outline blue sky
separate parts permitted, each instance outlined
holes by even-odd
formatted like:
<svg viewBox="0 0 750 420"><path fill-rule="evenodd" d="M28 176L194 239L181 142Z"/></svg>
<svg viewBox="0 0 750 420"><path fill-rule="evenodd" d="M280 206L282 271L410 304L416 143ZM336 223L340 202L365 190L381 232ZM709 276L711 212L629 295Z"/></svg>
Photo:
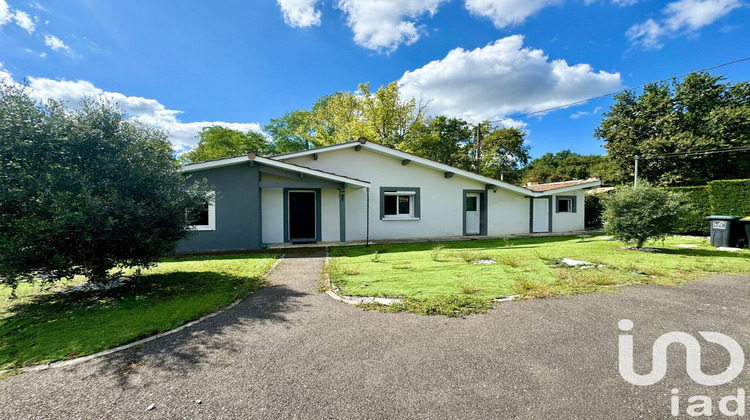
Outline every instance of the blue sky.
<svg viewBox="0 0 750 420"><path fill-rule="evenodd" d="M177 151L195 145L197 130L208 124L222 124L241 130L260 130L269 120L292 110L308 108L318 97L338 91L350 91L368 80L375 87L398 80L404 93L431 100L429 111L474 121L491 119L526 128L533 156L568 149L582 153L603 153L601 142L593 137L593 130L612 101L608 98L535 116L508 120L507 116L539 110L684 73L750 55L750 8L741 0L677 0L669 3L650 0L311 0L198 1L80 0L32 1L0 0L0 80L22 82L25 78L38 98L57 97L76 102L83 96L106 96L121 103L128 113L148 125L169 130ZM750 61L716 70L733 82L750 80Z"/></svg>

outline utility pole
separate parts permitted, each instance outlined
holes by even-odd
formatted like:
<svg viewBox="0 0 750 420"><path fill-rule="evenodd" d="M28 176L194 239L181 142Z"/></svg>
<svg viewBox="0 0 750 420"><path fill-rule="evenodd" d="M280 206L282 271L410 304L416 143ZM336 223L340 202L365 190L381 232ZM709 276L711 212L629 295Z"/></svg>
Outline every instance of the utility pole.
<svg viewBox="0 0 750 420"><path fill-rule="evenodd" d="M475 160L476 158L475 166L476 172L479 173L481 165L481 133L480 124L477 123L475 137L476 143Z"/></svg>
<svg viewBox="0 0 750 420"><path fill-rule="evenodd" d="M637 155L634 156L635 162L634 181L634 187L637 187L638 181L638 168L639 156Z"/></svg>

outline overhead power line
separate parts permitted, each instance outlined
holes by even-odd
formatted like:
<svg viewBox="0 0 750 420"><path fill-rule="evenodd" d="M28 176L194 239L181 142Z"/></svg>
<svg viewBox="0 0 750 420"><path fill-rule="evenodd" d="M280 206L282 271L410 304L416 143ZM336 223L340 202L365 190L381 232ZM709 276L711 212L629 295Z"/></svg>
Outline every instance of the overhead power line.
<svg viewBox="0 0 750 420"><path fill-rule="evenodd" d="M588 102L594 100L612 96L623 91L622 89L617 91L608 93L601 95L564 104L540 110L529 112L511 115L504 118L490 121L491 123L504 121L510 119L514 119L548 112ZM631 88L623 90L632 90L639 89L652 84L661 83L687 76L694 73L707 71L731 65L750 60L750 56L696 70L692 71L691 72L647 83Z"/></svg>
<svg viewBox="0 0 750 420"><path fill-rule="evenodd" d="M667 153L650 155L645 156L641 155L640 157L645 159L657 157L674 157L683 156L700 155L704 155L722 153L727 153L739 151L750 151L750 146L740 146L738 147L727 148L721 149L712 149L692 151Z"/></svg>

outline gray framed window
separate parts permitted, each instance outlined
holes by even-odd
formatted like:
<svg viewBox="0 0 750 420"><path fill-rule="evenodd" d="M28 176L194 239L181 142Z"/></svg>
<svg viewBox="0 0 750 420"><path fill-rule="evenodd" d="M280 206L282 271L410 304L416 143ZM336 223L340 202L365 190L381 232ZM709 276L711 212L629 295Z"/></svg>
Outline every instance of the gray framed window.
<svg viewBox="0 0 750 420"><path fill-rule="evenodd" d="M556 196L556 213L577 213L577 196Z"/></svg>
<svg viewBox="0 0 750 420"><path fill-rule="evenodd" d="M380 187L380 220L412 220L420 218L420 188L414 187Z"/></svg>

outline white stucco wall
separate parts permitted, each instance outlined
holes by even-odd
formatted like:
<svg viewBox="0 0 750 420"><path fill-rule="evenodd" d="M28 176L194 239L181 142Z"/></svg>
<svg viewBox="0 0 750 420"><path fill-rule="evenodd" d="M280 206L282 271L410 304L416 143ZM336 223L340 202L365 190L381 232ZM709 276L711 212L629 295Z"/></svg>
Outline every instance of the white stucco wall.
<svg viewBox="0 0 750 420"><path fill-rule="evenodd" d="M458 176L446 179L443 172L412 163L403 166L401 160L365 149L358 152L351 149L319 153L317 161L311 155L286 160L288 162L356 178L371 182L370 203L370 239L392 239L463 235L463 190L484 190L485 184ZM488 235L497 235L528 232L529 220L529 202L523 195L499 189L496 193L491 190L487 192L488 206ZM380 187L420 188L421 215L420 220L380 220ZM366 233L366 191L362 189L348 189L346 198L347 240L363 240Z"/></svg>
<svg viewBox="0 0 750 420"><path fill-rule="evenodd" d="M412 163L405 166L401 164L401 160L365 149L358 152L350 149L319 153L317 161L311 155L285 160L289 162L371 182L370 201L370 239L379 240L463 235L463 190L484 190L484 184L458 176L446 179L443 172ZM523 233L528 233L530 219L529 198L517 193L498 188L497 192L487 191L487 234L493 236ZM420 187L421 215L420 220L380 220L380 186L402 188ZM279 188L262 190L263 243L283 243L283 190ZM345 195L346 219L346 241L364 240L366 236L367 189L347 187ZM324 188L321 192L321 241L340 241L339 203L338 190ZM577 213L556 213L555 200L553 195L552 232L565 232L584 229L584 190L562 194L577 197ZM290 179L263 174L263 181L288 181Z"/></svg>
<svg viewBox="0 0 750 420"><path fill-rule="evenodd" d="M340 191L332 189L321 189L321 231L321 240L325 242L328 241L340 241L340 236L339 201L338 202L339 192Z"/></svg>
<svg viewBox="0 0 750 420"><path fill-rule="evenodd" d="M497 193L488 192L488 235L494 236L518 233L528 233L529 229L529 199L521 195L498 189Z"/></svg>
<svg viewBox="0 0 750 420"><path fill-rule="evenodd" d="M284 220L283 209L283 189L261 189L261 194L262 210L261 214L262 226L262 234L261 241L268 244L284 242L283 235Z"/></svg>
<svg viewBox="0 0 750 420"><path fill-rule="evenodd" d="M578 190L578 191L561 194L559 196L576 196L576 213L557 213L556 202L557 195L553 196L553 232L565 232L577 230L583 230L585 227L584 215L585 201L585 194L584 190Z"/></svg>

